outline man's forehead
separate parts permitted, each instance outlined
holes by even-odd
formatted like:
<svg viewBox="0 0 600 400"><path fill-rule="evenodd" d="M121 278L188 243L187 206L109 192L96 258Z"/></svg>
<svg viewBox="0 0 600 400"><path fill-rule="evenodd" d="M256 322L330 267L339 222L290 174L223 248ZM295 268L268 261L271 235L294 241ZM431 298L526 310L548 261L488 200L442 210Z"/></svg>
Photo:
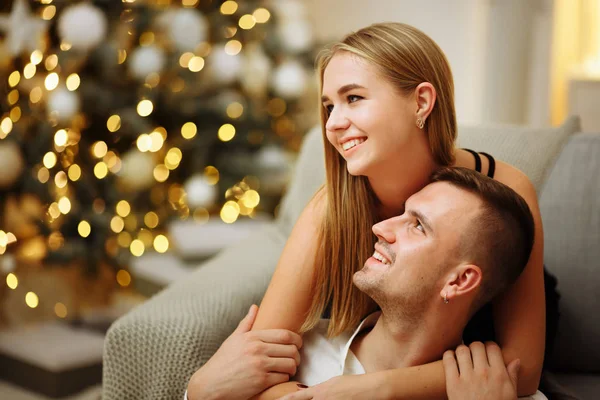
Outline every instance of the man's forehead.
<svg viewBox="0 0 600 400"><path fill-rule="evenodd" d="M456 217L467 214L469 210L478 210L479 202L476 196L468 191L446 182L434 182L426 186L418 192L414 194L406 201L405 212L416 211L427 216L431 221L435 225L448 218Z"/></svg>

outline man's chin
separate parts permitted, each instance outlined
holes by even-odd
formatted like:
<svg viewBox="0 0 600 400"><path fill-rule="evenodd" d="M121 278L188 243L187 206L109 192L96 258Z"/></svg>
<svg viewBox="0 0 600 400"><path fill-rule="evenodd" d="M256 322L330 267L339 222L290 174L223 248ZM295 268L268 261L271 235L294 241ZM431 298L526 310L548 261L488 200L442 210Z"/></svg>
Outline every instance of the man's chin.
<svg viewBox="0 0 600 400"><path fill-rule="evenodd" d="M353 282L356 287L363 292L367 294L375 287L377 287L380 279L380 271L375 270L365 265L362 269L356 272L353 276Z"/></svg>

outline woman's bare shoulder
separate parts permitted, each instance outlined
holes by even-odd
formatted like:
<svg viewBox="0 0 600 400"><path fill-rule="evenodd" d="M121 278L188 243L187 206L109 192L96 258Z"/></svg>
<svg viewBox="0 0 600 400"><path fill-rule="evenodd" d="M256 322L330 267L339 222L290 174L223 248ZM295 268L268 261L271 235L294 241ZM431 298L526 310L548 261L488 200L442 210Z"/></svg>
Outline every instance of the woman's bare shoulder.
<svg viewBox="0 0 600 400"><path fill-rule="evenodd" d="M530 206L533 201L537 204L537 196L535 188L526 174L514 166L503 161L497 160L496 163L496 170L494 175L494 179L508 186L524 198L528 202Z"/></svg>

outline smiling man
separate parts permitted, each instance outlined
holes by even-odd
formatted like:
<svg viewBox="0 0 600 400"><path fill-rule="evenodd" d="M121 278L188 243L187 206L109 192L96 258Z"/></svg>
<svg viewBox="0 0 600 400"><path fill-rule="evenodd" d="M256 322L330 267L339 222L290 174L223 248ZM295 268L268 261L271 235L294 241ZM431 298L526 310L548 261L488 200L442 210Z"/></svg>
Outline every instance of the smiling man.
<svg viewBox="0 0 600 400"><path fill-rule="evenodd" d="M326 335L329 320L323 319L316 328L304 335L300 363L293 381L275 386L255 397L261 399L276 399L288 393L287 399L328 398L326 381L344 375L355 375L421 365L442 359L446 351L455 349L461 372L466 373L465 364L476 370L500 364L506 374L499 347L487 345L487 357L483 343L475 345L472 356L468 347L461 346L464 327L475 312L515 281L527 264L534 241L534 222L526 202L510 188L474 171L462 168L443 168L432 176L431 183L408 199L403 214L374 225L373 232L378 238L373 255L353 277L354 284L376 302L381 310L366 317L356 330L331 338ZM538 391L531 399L546 399ZM358 380L355 389L361 390ZM484 397L503 399L511 397ZM516 398L516 388L511 395Z"/></svg>

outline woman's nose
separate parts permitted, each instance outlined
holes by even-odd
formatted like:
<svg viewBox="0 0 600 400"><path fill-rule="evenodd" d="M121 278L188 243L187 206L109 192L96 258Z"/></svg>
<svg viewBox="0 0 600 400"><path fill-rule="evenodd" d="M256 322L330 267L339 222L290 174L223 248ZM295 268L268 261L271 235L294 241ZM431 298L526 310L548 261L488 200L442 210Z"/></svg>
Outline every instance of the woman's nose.
<svg viewBox="0 0 600 400"><path fill-rule="evenodd" d="M333 109L328 117L326 125L326 129L330 131L334 131L342 129L347 129L349 126L349 120L346 115L344 115L343 111L338 108Z"/></svg>

